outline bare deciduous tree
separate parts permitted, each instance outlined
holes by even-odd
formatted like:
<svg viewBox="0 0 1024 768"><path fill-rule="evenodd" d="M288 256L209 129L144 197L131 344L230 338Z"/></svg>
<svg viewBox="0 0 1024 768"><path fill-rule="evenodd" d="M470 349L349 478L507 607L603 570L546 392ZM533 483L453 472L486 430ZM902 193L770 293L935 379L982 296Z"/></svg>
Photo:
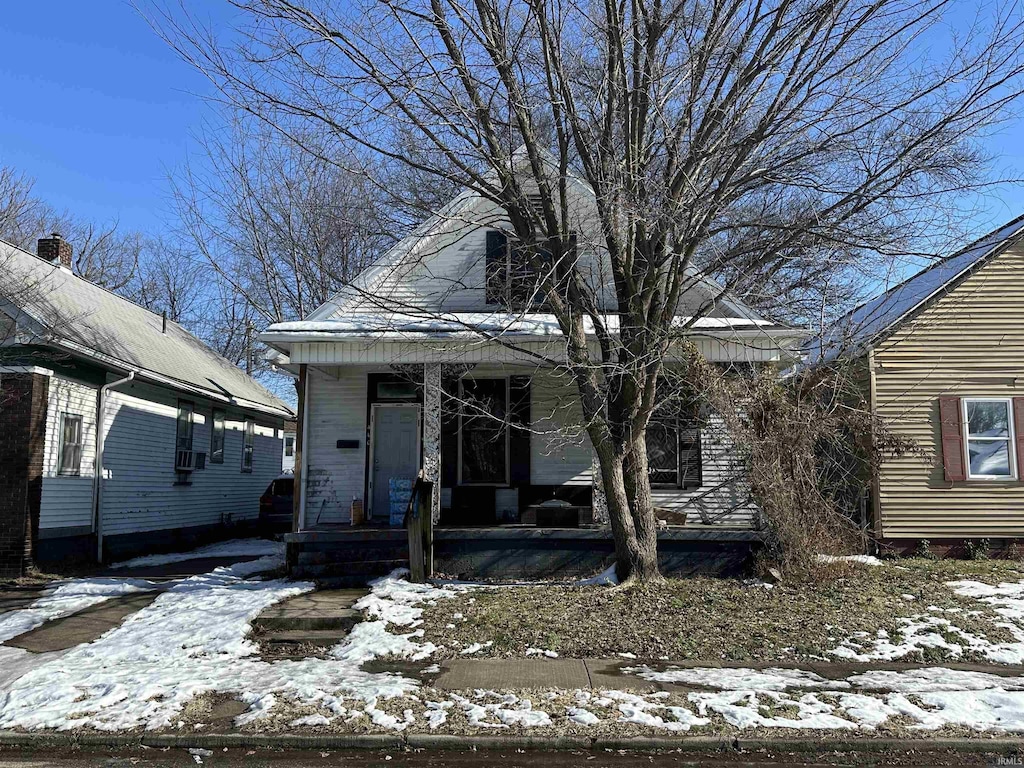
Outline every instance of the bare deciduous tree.
<svg viewBox="0 0 1024 768"><path fill-rule="evenodd" d="M188 167L172 181L179 220L193 252L250 307L240 313L232 300L225 303L225 323L232 318L243 325L225 336L226 349L236 342L247 323L263 324L302 318L329 298L367 265L369 259L394 242L376 186L359 166L341 166L342 157L326 162L319 152L305 151L300 144L244 118L235 118L226 134L209 130L202 139L204 163Z"/></svg>
<svg viewBox="0 0 1024 768"><path fill-rule="evenodd" d="M531 247L529 260L566 341L564 369L578 388L587 430L600 462L621 577L634 581L658 580L656 537L644 438L665 360L677 337L713 307L688 308L683 322L677 317L681 298L700 280L710 279L781 319L806 320L842 295L887 254L927 252L929 238L946 231L958 199L987 183L979 137L1003 118L1020 93L1024 42L1018 5L986 6L975 22L952 31L942 17L955 6L950 0L482 0L327 1L321 0L236 0L246 19L238 44L224 45L186 14L162 13L156 25L183 56L207 73L228 100L291 138L311 133L372 153L388 166L404 166L439 186L469 188L504 208L517 239ZM600 286L581 268L567 222L574 175L594 189L598 221L596 246L605 254L613 296L607 307ZM276 291L299 291L268 272ZM251 250L267 247L244 236L238 240ZM261 218L242 210L243 227Z"/></svg>
<svg viewBox="0 0 1024 768"><path fill-rule="evenodd" d="M101 225L85 220L70 213L59 211L34 194L35 179L10 167L4 166L0 168L0 238L33 253L38 239L56 231L74 246L72 269L76 273L96 284L114 291L123 291L135 277L144 240L140 232L122 230L116 221Z"/></svg>

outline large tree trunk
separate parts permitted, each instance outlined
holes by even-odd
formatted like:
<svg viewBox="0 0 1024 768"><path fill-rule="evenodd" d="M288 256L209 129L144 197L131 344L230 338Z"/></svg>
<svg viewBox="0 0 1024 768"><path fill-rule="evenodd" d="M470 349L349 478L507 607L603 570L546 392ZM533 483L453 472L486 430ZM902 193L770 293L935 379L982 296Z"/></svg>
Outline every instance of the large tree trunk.
<svg viewBox="0 0 1024 768"><path fill-rule="evenodd" d="M650 582L663 580L658 566L657 545L657 525L651 493L646 445L644 438L640 437L625 456L623 464L624 487L636 535L638 557L631 563L629 578L635 581Z"/></svg>
<svg viewBox="0 0 1024 768"><path fill-rule="evenodd" d="M595 448L598 458L616 551L617 573L620 583L625 585L658 581L662 579L658 566L656 528L646 471L646 451L640 458L624 459L616 455L613 449L603 442L594 441ZM642 475L636 477L637 461L642 463Z"/></svg>

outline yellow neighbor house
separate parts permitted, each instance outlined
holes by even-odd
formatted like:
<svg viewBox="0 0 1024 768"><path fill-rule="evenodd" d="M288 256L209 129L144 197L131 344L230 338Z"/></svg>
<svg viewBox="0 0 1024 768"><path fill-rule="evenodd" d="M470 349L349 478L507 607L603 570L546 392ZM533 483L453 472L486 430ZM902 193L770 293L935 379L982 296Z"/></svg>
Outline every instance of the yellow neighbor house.
<svg viewBox="0 0 1024 768"><path fill-rule="evenodd" d="M913 440L916 450L884 460L871 490L872 533L881 546L904 552L915 550L925 540L934 552L961 552L968 541L999 551L1024 536L1024 217L1020 217L961 251L933 265L847 315L813 357L824 362L843 356L863 363L870 406L896 435Z"/></svg>

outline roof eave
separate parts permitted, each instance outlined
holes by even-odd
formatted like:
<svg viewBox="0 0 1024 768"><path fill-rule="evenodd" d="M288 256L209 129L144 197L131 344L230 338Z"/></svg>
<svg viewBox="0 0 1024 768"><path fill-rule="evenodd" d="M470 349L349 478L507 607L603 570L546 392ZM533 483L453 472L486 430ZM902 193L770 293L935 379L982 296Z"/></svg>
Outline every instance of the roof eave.
<svg viewBox="0 0 1024 768"><path fill-rule="evenodd" d="M267 415L289 419L295 418L295 414L287 407L279 408L259 403L236 396L229 397L219 390L206 388L176 379L105 354L63 337L52 337L46 340L48 344L95 361L103 365L126 373L134 372L137 379L143 380L189 394L200 395L209 399Z"/></svg>

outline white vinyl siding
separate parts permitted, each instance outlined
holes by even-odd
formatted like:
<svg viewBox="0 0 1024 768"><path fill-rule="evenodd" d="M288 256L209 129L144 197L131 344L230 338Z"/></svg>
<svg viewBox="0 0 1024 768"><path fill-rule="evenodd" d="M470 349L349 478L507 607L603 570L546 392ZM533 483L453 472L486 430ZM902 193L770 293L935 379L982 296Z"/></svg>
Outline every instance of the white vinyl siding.
<svg viewBox="0 0 1024 768"><path fill-rule="evenodd" d="M64 530L88 533L92 527L92 510L97 388L56 374L50 378L46 421L42 487L40 506L40 530L43 537ZM60 475L60 465L63 436L63 414L81 415L81 454L78 475Z"/></svg>
<svg viewBox="0 0 1024 768"><path fill-rule="evenodd" d="M566 396L573 385L566 377L539 370L532 378L530 386L532 427L530 449L530 484L535 485L589 485L592 481L592 452L589 437L581 428L582 416L577 397Z"/></svg>
<svg viewBox="0 0 1024 768"><path fill-rule="evenodd" d="M386 368L362 366L308 367L308 441L306 445L306 528L321 524L349 522L352 498L363 498L365 486L367 375ZM578 401L570 381L551 372L512 367L478 366L471 374L475 378L521 375L531 375L530 484L535 485L591 485L593 454L587 434L581 429ZM720 417L711 414L701 432L702 486L691 490L656 489L651 492L656 506L688 513L689 523L701 523L700 510L716 525L752 526L754 513L742 463ZM359 439L359 449L338 449L337 440Z"/></svg>
<svg viewBox="0 0 1024 768"><path fill-rule="evenodd" d="M652 499L655 506L679 512L688 511L687 524L702 523L701 511L714 524L734 526L753 526L756 509L751 502L745 467L725 426L721 416L712 412L705 417L701 430L701 486L693 489L652 489Z"/></svg>
<svg viewBox="0 0 1024 768"><path fill-rule="evenodd" d="M189 485L175 485L174 456L177 427L177 397L159 388L133 384L130 390L110 392L106 414L105 479L103 499L104 535L111 536L135 532L204 526L257 518L259 497L280 471L281 442L276 424L269 422L256 424L253 473L240 473L245 414L227 409L225 421L225 464L207 463L205 469L191 472ZM195 446L209 446L212 408L198 399L195 403L193 438Z"/></svg>
<svg viewBox="0 0 1024 768"><path fill-rule="evenodd" d="M351 502L356 497L363 499L365 479L367 385L368 367L344 367L322 370L310 366L307 370L308 386L306 455L302 459L307 463L303 480L306 484L305 526L310 528L318 523L349 522ZM337 440L359 440L359 449L337 449Z"/></svg>

